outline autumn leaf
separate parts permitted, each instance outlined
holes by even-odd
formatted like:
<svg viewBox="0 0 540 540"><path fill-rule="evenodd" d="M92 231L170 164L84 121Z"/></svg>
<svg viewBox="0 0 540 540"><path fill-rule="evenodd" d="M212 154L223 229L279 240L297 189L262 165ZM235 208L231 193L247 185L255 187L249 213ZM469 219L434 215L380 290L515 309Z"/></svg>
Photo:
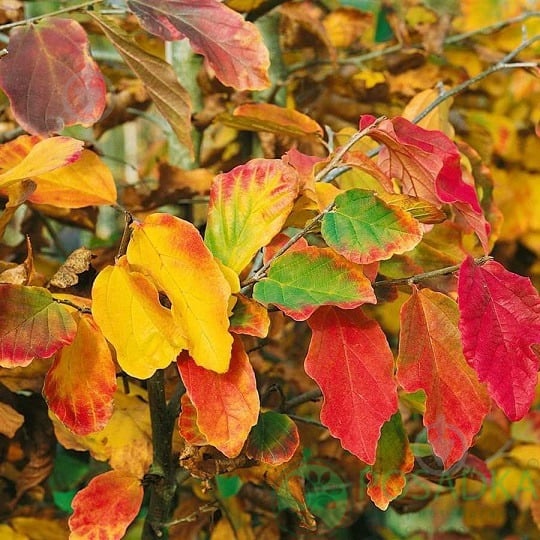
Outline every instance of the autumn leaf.
<svg viewBox="0 0 540 540"><path fill-rule="evenodd" d="M130 271L126 258L122 257L115 266L110 266L101 271L94 282L92 290L92 313L103 333L116 350L118 363L127 374L140 379L148 379L156 370L166 368L187 345L182 329L176 322L171 312L160 304L158 291L152 282L139 272ZM119 320L123 321L122 325L117 324Z"/></svg>
<svg viewBox="0 0 540 540"><path fill-rule="evenodd" d="M201 446L210 444L207 438L200 430L197 423L197 410L186 393L184 393L181 398L181 411L178 420L178 426L180 435L183 437L188 444L196 446Z"/></svg>
<svg viewBox="0 0 540 540"><path fill-rule="evenodd" d="M138 45L135 40L109 19L103 18L99 14L88 12L97 22L119 52L126 63L144 85L157 108L171 126L178 140L192 153L193 147L191 136L191 100L189 94L180 83L171 65L160 58L147 52Z"/></svg>
<svg viewBox="0 0 540 540"><path fill-rule="evenodd" d="M393 356L382 330L376 322L367 318L360 309L344 311L333 307L321 307L311 316L308 323L313 333L305 362L306 373L317 382L324 396L324 401L321 411L321 421L334 437L339 438L343 447L368 464L375 464L377 443L383 425L397 410L396 382L393 373Z"/></svg>
<svg viewBox="0 0 540 540"><path fill-rule="evenodd" d="M381 260L388 259L394 254L401 254L414 248L422 240L422 231L420 223L412 217L409 213L394 206L389 206L371 192L359 189L351 189L335 198L335 208L323 216L321 232L328 245L350 261L360 264L367 264Z"/></svg>
<svg viewBox="0 0 540 540"><path fill-rule="evenodd" d="M116 540L123 538L127 528L137 515L142 503L144 492L142 485L137 477L118 471L108 471L93 478L88 485L77 493L72 501L73 513L69 520L70 532L70 540L95 540L99 539Z"/></svg>
<svg viewBox="0 0 540 540"><path fill-rule="evenodd" d="M259 398L256 386L255 375L241 341L237 337L233 344L230 368L227 373L219 374L199 366L186 354L182 353L178 359L178 368L188 396L196 410L197 425L200 431L211 445L215 447L228 457L236 457L240 452L252 427L257 423L259 411Z"/></svg>
<svg viewBox="0 0 540 540"><path fill-rule="evenodd" d="M38 204L47 204L67 208L77 208L92 205L110 204L115 202L117 193L112 173L94 152L82 148L83 142L65 137L56 137L42 140L36 136L24 135L0 147L0 167L7 170L0 177L0 191L4 190L3 181L6 185L31 177L36 185L35 191L28 196L29 201Z"/></svg>
<svg viewBox="0 0 540 540"><path fill-rule="evenodd" d="M267 411L260 414L258 422L253 428L248 439L246 449L246 454L250 457L259 461L273 465L279 465L290 460L299 446L299 437L298 430L295 423L286 415L271 411Z"/></svg>
<svg viewBox="0 0 540 540"><path fill-rule="evenodd" d="M294 320L304 320L310 317L319 306L333 305L346 309L352 309L366 303L376 303L376 299L370 283L363 273L361 266L354 264L337 254L332 249L309 246L286 252L272 263L266 278L254 285L253 296L257 301L275 305Z"/></svg>
<svg viewBox="0 0 540 540"><path fill-rule="evenodd" d="M68 429L79 435L86 435L103 429L113 415L113 396L116 390L116 368L106 340L90 316L77 316L78 328L74 341L56 354L52 365L45 379L43 393L50 409Z"/></svg>
<svg viewBox="0 0 540 540"><path fill-rule="evenodd" d="M247 103L235 108L232 114L223 113L217 118L220 122L238 129L252 131L262 131L295 137L306 137L310 136L318 138L323 138L324 132L319 124L308 116L294 109L290 109L267 103Z"/></svg>
<svg viewBox="0 0 540 540"><path fill-rule="evenodd" d="M191 0L128 0L128 6L137 16L146 30L168 41L183 39L187 37L194 51L204 56L207 63L221 82L239 90L262 90L270 84L267 72L270 63L269 55L258 30L253 24L244 20L242 16L216 0L199 0L195 3Z"/></svg>
<svg viewBox="0 0 540 540"><path fill-rule="evenodd" d="M211 190L205 241L212 253L226 265L239 273L245 268L259 249L268 243L281 230L292 207L298 192L297 177L293 169L280 160L255 159L244 165L239 166L228 172L215 177Z"/></svg>
<svg viewBox="0 0 540 540"><path fill-rule="evenodd" d="M0 366L7 367L28 366L34 357L40 357L47 358L66 345L70 344L75 337L77 326L70 314L64 307L55 302L51 294L45 289L38 287L29 287L21 285L0 284L0 304L2 308L0 312Z"/></svg>
<svg viewBox="0 0 540 540"><path fill-rule="evenodd" d="M18 123L28 132L45 136L60 132L65 127L76 124L89 126L98 121L104 110L106 102L106 87L104 79L97 65L89 54L89 44L86 32L80 24L73 20L54 17L43 19L38 23L15 28L11 33L8 49L9 53L0 63L0 86L9 98L13 113Z"/></svg>
<svg viewBox="0 0 540 540"><path fill-rule="evenodd" d="M237 297L237 302L234 308L233 314L230 320L230 331L239 334L245 334L263 338L267 336L270 324L270 321L267 309L262 305L256 301L243 295L239 294Z"/></svg>
<svg viewBox="0 0 540 540"><path fill-rule="evenodd" d="M151 277L159 290L165 292L172 305L171 311L176 325L183 329L190 355L197 364L220 373L227 371L230 359L232 338L228 331L228 302L231 295L231 287L208 249L204 244L196 228L191 224L176 217L165 214L150 214L142 224L137 223L133 225L133 235L127 251L128 262L137 270Z"/></svg>
<svg viewBox="0 0 540 540"><path fill-rule="evenodd" d="M17 431L24 423L24 416L18 413L14 408L7 404L0 401L0 415L2 419L2 425L0 425L0 434L5 436L11 439L14 437Z"/></svg>
<svg viewBox="0 0 540 540"><path fill-rule="evenodd" d="M470 256L461 265L458 281L458 298L460 314L459 328L461 332L465 357L478 374L480 380L487 384L490 395L512 421L522 419L528 411L534 398L539 365L538 352L532 349L532 345L540 343L540 298L529 279L510 272L496 261L489 261L483 265L477 265Z"/></svg>
<svg viewBox="0 0 540 540"><path fill-rule="evenodd" d="M456 303L444 294L425 289L419 291L414 289L413 294L401 308L401 324L397 376L399 384L408 392L424 391L426 395L426 410L423 421L427 429L428 439L432 446L435 454L441 458L446 469L458 461L472 444L472 439L479 431L490 404L486 389L479 382L476 374L467 363L463 355L458 327L459 314Z"/></svg>
<svg viewBox="0 0 540 540"><path fill-rule="evenodd" d="M376 459L368 476L369 480L367 488L367 493L376 506L382 510L386 510L390 502L401 494L406 482L405 475L413 470L414 464L414 456L409 446L407 435L405 431L400 413L397 412L383 425L380 438L377 446Z"/></svg>

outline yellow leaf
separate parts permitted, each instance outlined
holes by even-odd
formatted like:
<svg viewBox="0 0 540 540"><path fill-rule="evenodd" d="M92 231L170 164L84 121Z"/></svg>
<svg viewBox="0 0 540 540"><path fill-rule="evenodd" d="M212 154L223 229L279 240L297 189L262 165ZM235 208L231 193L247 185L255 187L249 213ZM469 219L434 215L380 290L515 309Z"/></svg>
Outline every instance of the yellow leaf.
<svg viewBox="0 0 540 540"><path fill-rule="evenodd" d="M157 213L149 215L143 224L134 224L132 239L127 251L127 259L135 268L150 276L160 290L166 294L172 304L172 314L176 323L184 329L190 355L199 366L221 373L228 371L231 353L232 337L229 333L228 304L231 293L231 287L211 253L204 244L196 228L189 223L173 216Z"/></svg>
<svg viewBox="0 0 540 540"><path fill-rule="evenodd" d="M166 368L187 345L182 329L175 321L171 312L160 304L158 291L152 282L141 273L130 271L125 257L121 257L116 266L107 267L97 276L92 289L92 311L95 319L106 338L115 347L118 362L124 371L134 377L141 379L149 378L156 370Z"/></svg>

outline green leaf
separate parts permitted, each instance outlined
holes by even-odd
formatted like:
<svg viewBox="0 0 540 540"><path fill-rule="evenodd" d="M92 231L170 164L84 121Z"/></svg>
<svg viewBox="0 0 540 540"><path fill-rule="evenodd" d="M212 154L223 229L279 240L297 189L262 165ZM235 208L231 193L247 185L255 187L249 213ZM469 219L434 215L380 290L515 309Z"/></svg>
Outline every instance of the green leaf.
<svg viewBox="0 0 540 540"><path fill-rule="evenodd" d="M279 465L288 461L292 458L299 444L299 436L297 426L287 415L278 413L272 411L268 411L260 414L257 425L253 427L247 442L246 453L249 457L268 464L275 465Z"/></svg>
<svg viewBox="0 0 540 540"><path fill-rule="evenodd" d="M268 277L255 285L253 295L255 299L266 304L273 304L294 320L306 320L321 305L333 305L345 309L352 309L366 303L376 303L376 299L372 288L361 267L352 263L328 248L319 248L312 245L291 252L287 252L275 260L268 273Z"/></svg>
<svg viewBox="0 0 540 540"><path fill-rule="evenodd" d="M414 248L422 240L422 231L420 223L413 218L409 213L397 207L388 205L369 191L358 189L352 189L342 194L337 196L335 200L335 209L324 216L321 231L324 238L328 245L347 259L359 264L367 264L377 261L389 259L393 254L401 254Z"/></svg>

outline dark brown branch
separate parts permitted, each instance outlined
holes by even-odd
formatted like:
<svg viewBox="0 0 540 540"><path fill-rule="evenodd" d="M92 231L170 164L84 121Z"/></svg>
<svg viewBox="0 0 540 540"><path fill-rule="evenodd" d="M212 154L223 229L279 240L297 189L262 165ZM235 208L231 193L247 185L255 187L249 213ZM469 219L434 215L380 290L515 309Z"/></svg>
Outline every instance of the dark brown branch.
<svg viewBox="0 0 540 540"><path fill-rule="evenodd" d="M284 402L281 408L281 412L286 412L291 410L305 403L313 401L319 401L322 397L322 391L318 388L317 389L311 390L294 397Z"/></svg>

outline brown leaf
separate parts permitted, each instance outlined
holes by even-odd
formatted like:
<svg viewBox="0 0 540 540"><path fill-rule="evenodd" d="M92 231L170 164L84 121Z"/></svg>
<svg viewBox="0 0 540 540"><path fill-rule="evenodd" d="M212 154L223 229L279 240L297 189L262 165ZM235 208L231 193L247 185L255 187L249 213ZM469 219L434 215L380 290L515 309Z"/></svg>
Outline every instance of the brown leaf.
<svg viewBox="0 0 540 540"><path fill-rule="evenodd" d="M93 255L91 251L84 247L82 247L77 249L69 255L67 259L50 280L49 285L50 286L66 289L77 284L79 280L79 275L90 269L90 263Z"/></svg>

